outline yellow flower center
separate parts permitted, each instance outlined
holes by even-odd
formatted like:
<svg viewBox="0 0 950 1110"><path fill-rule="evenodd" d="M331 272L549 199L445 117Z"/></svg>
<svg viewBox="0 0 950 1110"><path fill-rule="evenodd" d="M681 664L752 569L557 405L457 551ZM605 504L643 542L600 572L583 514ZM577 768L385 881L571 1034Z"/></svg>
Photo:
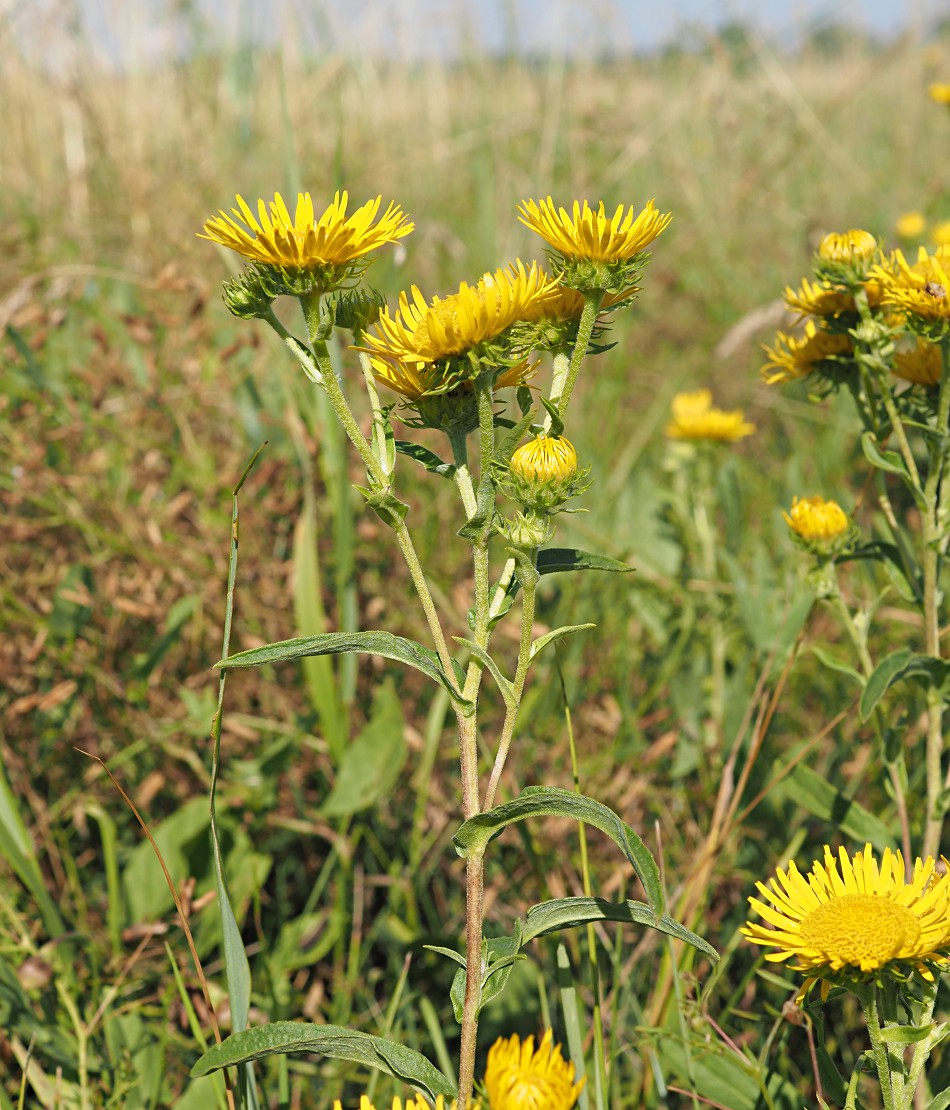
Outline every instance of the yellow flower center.
<svg viewBox="0 0 950 1110"><path fill-rule="evenodd" d="M882 966L902 952L914 949L921 935L921 927L919 917L909 909L889 899L870 894L846 894L836 896L802 918L799 933L805 945L821 953L832 953L842 963L869 970Z"/></svg>

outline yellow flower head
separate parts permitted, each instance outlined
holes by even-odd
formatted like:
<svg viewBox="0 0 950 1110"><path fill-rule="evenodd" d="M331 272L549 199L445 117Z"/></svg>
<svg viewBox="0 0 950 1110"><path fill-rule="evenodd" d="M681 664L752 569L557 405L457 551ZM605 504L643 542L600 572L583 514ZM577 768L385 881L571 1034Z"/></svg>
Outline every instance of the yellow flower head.
<svg viewBox="0 0 950 1110"><path fill-rule="evenodd" d="M899 216L895 223L895 230L898 236L904 239L911 240L918 239L923 236L927 226L926 217L919 211L909 211Z"/></svg>
<svg viewBox="0 0 950 1110"><path fill-rule="evenodd" d="M395 203L391 202L381 217L376 221L382 197L369 201L347 217L348 193L335 193L333 201L318 219L310 193L298 194L295 214L292 218L279 192L269 205L262 199L257 201L257 215L239 194L236 198L238 207L229 215L223 211L206 221L202 237L229 247L253 262L300 272L310 272L347 267L382 245L396 241L412 232L414 226Z"/></svg>
<svg viewBox="0 0 950 1110"><path fill-rule="evenodd" d="M932 255L923 247L919 247L917 263L910 264L901 251L895 252L893 267L874 267L873 276L881 284L882 304L893 306L913 318L925 329L929 326L942 327L950 320L950 251L945 247L939 247Z"/></svg>
<svg viewBox="0 0 950 1110"><path fill-rule="evenodd" d="M933 243L940 247L946 247L950 246L950 220L946 220L940 222L933 226L930 232L930 237Z"/></svg>
<svg viewBox="0 0 950 1110"><path fill-rule="evenodd" d="M447 1104L441 1095L437 1097L435 1103L431 1105L422 1095L416 1095L404 1102L398 1096L393 1099L390 1107L386 1107L385 1110L456 1110L456 1101ZM377 1110L366 1095L361 1095L359 1110ZM341 1101L336 1099L333 1104L333 1110L343 1110ZM472 1110L479 1110L479 1103L472 1103Z"/></svg>
<svg viewBox="0 0 950 1110"><path fill-rule="evenodd" d="M472 286L462 282L457 293L428 303L415 285L409 294L401 293L397 312L382 311L373 331L365 336L366 347L376 378L411 400L453 387L453 378L429 369L455 360L471 362L469 355L487 353L496 368L510 361L511 347L504 342L504 334L517 323L538 313L538 304L555 284L535 263L528 270L520 260L507 267L485 275ZM502 376L495 384L510 384Z"/></svg>
<svg viewBox="0 0 950 1110"><path fill-rule="evenodd" d="M894 354L894 364L892 371L895 375L909 382L930 387L940 384L943 372L943 366L940 346L917 336L915 347L908 351L899 351Z"/></svg>
<svg viewBox="0 0 950 1110"><path fill-rule="evenodd" d="M864 230L852 229L842 233L828 233L822 240L818 249L818 256L825 261L839 263L866 263L872 258L877 249L877 241L871 233Z"/></svg>
<svg viewBox="0 0 950 1110"><path fill-rule="evenodd" d="M837 539L849 531L851 526L848 517L835 501L815 496L807 498L794 497L790 513L783 512L784 519L793 532L806 541L829 542Z"/></svg>
<svg viewBox="0 0 950 1110"><path fill-rule="evenodd" d="M902 852L886 849L879 862L868 843L851 858L841 847L836 860L829 845L824 847L824 863L814 862L810 873L804 877L791 860L786 871L779 869L768 884L756 883L763 900L750 896L750 904L766 925L748 921L741 931L753 943L776 949L764 956L771 962L791 961L790 968L810 975L802 994L816 979L830 977L847 984L885 970L903 978L911 970L932 982L933 967L946 968L950 949L950 874L936 875L934 858L915 861L912 878L907 882Z"/></svg>
<svg viewBox="0 0 950 1110"><path fill-rule="evenodd" d="M664 230L672 218L671 214L660 214L652 198L636 217L632 205L625 213L623 205L619 205L612 218L607 216L602 200L595 212L585 200L582 206L575 200L572 214L562 207L558 209L550 196L540 202L525 200L518 207L520 222L537 233L565 258L598 262L626 261L642 251Z"/></svg>
<svg viewBox="0 0 950 1110"><path fill-rule="evenodd" d="M942 104L950 105L950 84L946 83L932 83L928 88L928 94L933 101Z"/></svg>
<svg viewBox="0 0 950 1110"><path fill-rule="evenodd" d="M509 463L511 471L525 481L534 483L561 482L572 479L577 474L577 455L574 447L566 438L559 436L550 436L542 434L522 445L513 454Z"/></svg>
<svg viewBox="0 0 950 1110"><path fill-rule="evenodd" d="M733 441L755 433L755 426L745 420L742 410L722 410L713 406L711 391L706 388L695 391L681 392L674 397L672 403L672 418L663 431L667 437L680 440L702 440Z"/></svg>
<svg viewBox="0 0 950 1110"><path fill-rule="evenodd" d="M817 329L813 321L808 320L802 337L794 337L782 332L777 333L775 347L763 347L769 360L761 369L762 377L770 384L805 377L820 367L822 363L848 355L852 352L852 341L847 335L831 333Z"/></svg>
<svg viewBox="0 0 950 1110"><path fill-rule="evenodd" d="M572 1110L584 1084L584 1080L574 1084L574 1065L563 1060L560 1045L552 1046L552 1032L547 1030L538 1049L534 1051L534 1038L530 1036L522 1043L516 1034L507 1040L501 1038L489 1049L484 1084L492 1110Z"/></svg>
<svg viewBox="0 0 950 1110"><path fill-rule="evenodd" d="M853 295L828 281L812 282L804 278L798 291L786 286L784 299L787 307L801 316L809 315L827 318L834 318L849 313L853 314L857 311Z"/></svg>

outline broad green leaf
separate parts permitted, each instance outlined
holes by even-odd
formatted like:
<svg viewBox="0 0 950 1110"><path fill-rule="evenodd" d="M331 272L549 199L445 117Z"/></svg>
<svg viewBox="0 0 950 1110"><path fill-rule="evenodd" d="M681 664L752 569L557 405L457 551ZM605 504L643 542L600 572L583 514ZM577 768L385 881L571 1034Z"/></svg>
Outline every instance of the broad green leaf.
<svg viewBox="0 0 950 1110"><path fill-rule="evenodd" d="M509 825L534 816L559 816L583 822L601 830L617 844L636 872L658 917L663 913L664 895L656 862L638 835L609 808L596 800L566 789L539 787L528 787L515 800L469 819L461 826L452 840L459 855L465 857L474 852L483 852L489 841Z"/></svg>
<svg viewBox="0 0 950 1110"><path fill-rule="evenodd" d="M409 1084L431 1101L439 1095L452 1097L456 1092L454 1083L419 1053L391 1041L338 1026L284 1021L260 1026L233 1034L203 1054L191 1069L191 1077L203 1076L222 1068L272 1055L291 1053L314 1053L355 1062L377 1069Z"/></svg>
<svg viewBox="0 0 950 1110"><path fill-rule="evenodd" d="M862 719L866 721L886 691L898 681L911 677L924 678L928 685L939 688L945 685L950 674L950 662L925 654L916 654L906 647L897 650L886 657L879 663L870 677L861 699L860 708Z"/></svg>
<svg viewBox="0 0 950 1110"><path fill-rule="evenodd" d="M609 921L646 926L691 945L714 961L718 961L719 955L709 943L668 916L656 917L651 907L644 903L630 900L614 903L599 898L585 897L573 897L551 900L535 905L527 911L524 929L524 942L562 929L578 927L594 921Z"/></svg>
<svg viewBox="0 0 950 1110"><path fill-rule="evenodd" d="M347 652L359 652L376 655L406 664L420 671L440 684L459 704L470 705L460 695L456 686L444 673L434 651L414 641L383 631L364 631L348 633L328 633L314 636L294 638L238 653L219 661L215 666L222 669L230 669L256 666L317 655L341 654ZM453 676L460 687L465 677L457 667Z"/></svg>
<svg viewBox="0 0 950 1110"><path fill-rule="evenodd" d="M473 657L479 661L492 675L501 693L507 707L514 709L516 701L513 686L509 680L502 675L496 663L490 654L473 641L463 637L452 637L456 642L466 647Z"/></svg>
<svg viewBox="0 0 950 1110"><path fill-rule="evenodd" d="M152 830L153 838L176 885L193 874L198 858L206 855L210 815L207 798L196 797L185 803ZM122 882L131 922L154 921L174 907L174 898L166 883L153 846L147 839L142 839L127 857L122 870Z"/></svg>
<svg viewBox="0 0 950 1110"><path fill-rule="evenodd" d="M928 1106L926 1110L950 1110L950 1089L947 1089L938 1095Z"/></svg>
<svg viewBox="0 0 950 1110"><path fill-rule="evenodd" d="M800 763L790 773L788 780L793 789L794 800L808 811L839 828L860 843L870 842L880 851L887 847L893 847L896 838L886 824L833 786L817 773Z"/></svg>
<svg viewBox="0 0 950 1110"><path fill-rule="evenodd" d="M395 446L397 451L417 461L428 471L449 479L454 478L457 469L453 464L447 463L432 451L422 445L396 439Z"/></svg>
<svg viewBox="0 0 950 1110"><path fill-rule="evenodd" d="M908 477L906 467L899 453L892 451L882 451L878 448L873 432L865 431L861 438L861 444L864 455L871 465L881 470L898 475L904 478Z"/></svg>
<svg viewBox="0 0 950 1110"><path fill-rule="evenodd" d="M585 623L583 624L564 626L560 627L540 637L532 643L530 651L530 660L534 660L541 650L550 643L570 634L596 627L594 623Z"/></svg>
<svg viewBox="0 0 950 1110"><path fill-rule="evenodd" d="M407 754L404 732L404 721L400 702L391 684L387 683L378 689L374 699L370 720L353 742L344 750L332 790L318 811L324 817L348 816L367 808L390 794L406 762Z"/></svg>

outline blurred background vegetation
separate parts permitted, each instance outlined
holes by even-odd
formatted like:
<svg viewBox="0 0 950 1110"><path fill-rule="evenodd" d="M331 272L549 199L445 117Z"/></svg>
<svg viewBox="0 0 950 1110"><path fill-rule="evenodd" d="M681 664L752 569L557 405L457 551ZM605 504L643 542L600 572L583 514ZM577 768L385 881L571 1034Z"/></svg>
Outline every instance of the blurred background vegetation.
<svg viewBox="0 0 950 1110"><path fill-rule="evenodd" d="M536 783L572 786L564 708L570 704L584 791L614 807L661 856L673 911L726 955L715 972L630 931L599 934L616 1107L695 1105L678 1088L731 1108L798 1107L815 1092L808 1028L783 1020L792 978L768 971L738 937L752 883L785 859L835 838L893 840L896 824L848 676L826 668L809 648L848 654L837 627L812 600L780 513L796 494L820 493L860 512L864 468L846 409L759 383L760 346L782 322L781 291L804 274L822 232L864 226L892 245L894 220L907 209L950 218L943 158L950 118L926 97L927 82L950 74L950 37L942 30L881 44L827 23L786 52L742 24L643 56L568 59L472 53L456 59L311 56L278 45L214 47L126 69L97 66L63 22L69 57L48 65L0 23L0 678L0 1107L15 1106L25 1068L29 1105L206 1106L221 1094L186 1077L207 1021L169 891L136 819L95 759L105 760L152 830L186 899L200 954L227 1027L208 835L209 740L224 611L232 488L260 443L269 441L241 496L241 547L232 651L325 628L381 628L428 640L388 534L349 488L359 476L314 391L268 330L230 318L217 292L236 262L195 237L204 220L233 199L305 190L398 200L418 225L404 248L381 255L369 278L391 300L412 282L432 296L517 257L541 255L514 208L525 197L657 205L675 220L656 244L639 302L609 332L615 347L589 364L567 432L595 480L583 515L560 518L558 542L629 561L629 576L572 575L543 582L539 622L599 626L536 664L503 793ZM254 970L256 1016L344 1023L404 1040L449 1067L456 1036L447 997L452 968L421 945L457 943L463 920L461 873L449 840L461 817L454 744L444 704L409 673L364 660L238 673L228 681L219 808L233 893ZM534 901L581 892L575 831L555 823L503 838L489 863L488 924L499 931ZM465 627L465 548L445 541L455 492L403 461L401 494L443 607ZM683 470L661 435L673 393L708 385L721 405L745 409L758 434L712 455L705 484ZM554 942L542 941L483 1019L482 1043L559 1019ZM268 1088L273 1105L323 1106L367 1087L360 1069L298 1059ZM596 894L637 897L612 855L593 842ZM898 599L877 613L881 636L902 643L907 617ZM576 937L566 943L586 1008L592 1002ZM845 589L858 599L873 590L866 569L849 570ZM697 511L715 522L712 553L696 529ZM863 1042L836 1045L846 1064Z"/></svg>

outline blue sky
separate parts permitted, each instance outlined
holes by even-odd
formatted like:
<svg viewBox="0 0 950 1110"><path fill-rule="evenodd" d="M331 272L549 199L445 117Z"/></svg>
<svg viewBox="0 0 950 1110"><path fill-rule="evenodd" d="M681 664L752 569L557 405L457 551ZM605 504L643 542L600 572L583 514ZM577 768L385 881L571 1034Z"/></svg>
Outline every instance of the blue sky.
<svg viewBox="0 0 950 1110"><path fill-rule="evenodd" d="M279 40L323 54L365 52L408 60L424 57L455 57L485 48L495 50L513 43L517 52L571 54L608 49L617 52L648 51L688 34L692 41L732 20L742 20L781 47L793 46L807 27L844 22L885 39L906 30L919 37L950 12L948 0L476 0L221 0L192 0L190 6L168 0L31 0L11 8L8 18L15 36L30 54L40 51L52 63L69 40L70 14L78 11L84 49L106 65L132 68L164 57L195 41L195 23L171 13L189 7L198 13L205 28L203 45L231 45L248 38L274 45Z"/></svg>

